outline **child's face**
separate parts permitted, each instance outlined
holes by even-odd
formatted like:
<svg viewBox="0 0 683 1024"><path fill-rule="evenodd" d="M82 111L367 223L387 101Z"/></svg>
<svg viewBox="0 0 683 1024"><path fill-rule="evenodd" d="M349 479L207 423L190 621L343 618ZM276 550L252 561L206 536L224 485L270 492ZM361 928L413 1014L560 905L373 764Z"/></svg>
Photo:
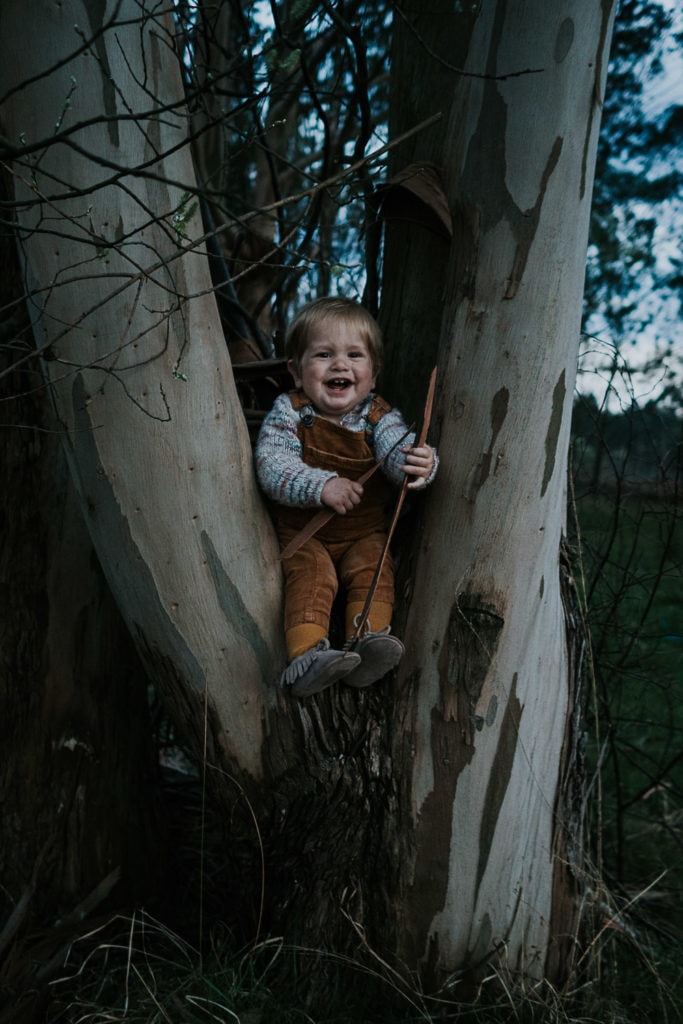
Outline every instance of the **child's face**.
<svg viewBox="0 0 683 1024"><path fill-rule="evenodd" d="M357 404L365 399L375 386L375 376L372 359L366 342L358 336L356 327L342 320L330 318L318 324L313 330L307 346L301 358L298 372L290 360L289 368L297 386L301 388L322 417L338 422Z"/></svg>

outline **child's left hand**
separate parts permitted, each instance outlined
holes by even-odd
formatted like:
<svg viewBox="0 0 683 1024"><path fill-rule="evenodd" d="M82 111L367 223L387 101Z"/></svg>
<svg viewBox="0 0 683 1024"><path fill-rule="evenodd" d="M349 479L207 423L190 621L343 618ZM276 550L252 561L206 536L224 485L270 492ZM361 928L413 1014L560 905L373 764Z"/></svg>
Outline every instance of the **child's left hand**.
<svg viewBox="0 0 683 1024"><path fill-rule="evenodd" d="M434 449L427 445L416 447L407 447L402 450L406 453L406 461L402 468L404 473L413 479L407 484L408 489L420 489L426 487L426 482L434 467L435 459Z"/></svg>

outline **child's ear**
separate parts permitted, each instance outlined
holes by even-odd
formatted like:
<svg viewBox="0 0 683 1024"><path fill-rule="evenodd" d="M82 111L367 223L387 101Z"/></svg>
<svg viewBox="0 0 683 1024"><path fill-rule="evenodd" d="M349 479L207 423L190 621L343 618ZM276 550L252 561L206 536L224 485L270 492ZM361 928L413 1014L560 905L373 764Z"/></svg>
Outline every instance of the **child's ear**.
<svg viewBox="0 0 683 1024"><path fill-rule="evenodd" d="M296 387L301 387L302 381L294 362L290 359L287 363L287 368L291 376L293 377Z"/></svg>

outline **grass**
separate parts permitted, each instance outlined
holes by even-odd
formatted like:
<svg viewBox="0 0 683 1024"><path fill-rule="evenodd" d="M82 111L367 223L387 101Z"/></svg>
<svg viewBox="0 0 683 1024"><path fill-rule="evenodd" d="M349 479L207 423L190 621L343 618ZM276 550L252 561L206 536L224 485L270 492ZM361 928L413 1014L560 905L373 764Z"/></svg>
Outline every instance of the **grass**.
<svg viewBox="0 0 683 1024"><path fill-rule="evenodd" d="M560 993L544 982L533 985L520 983L502 964L481 981L474 1000L459 1004L456 992L447 990L429 998L385 980L371 1005L366 998L369 965L330 956L325 969L342 971L347 979L345 995L313 1015L291 991L281 992L273 985L283 958L306 956L306 950L289 950L276 940L236 953L222 935L216 937L204 955L149 915L138 913L129 918L116 917L99 929L82 936L71 948L63 973L52 983L51 1024L63 1021L72 1024L125 1024L206 1024L209 1020L237 1024L456 1024L541 1024L635 1024L655 1018L663 1022L678 1019L669 981L639 946L614 940L614 931L607 929L600 941L603 978ZM637 992L622 983L625 976L632 975L635 955L642 981Z"/></svg>
<svg viewBox="0 0 683 1024"><path fill-rule="evenodd" d="M683 1018L683 509L678 505L632 496L615 503L611 496L583 497L575 506L579 537L573 539L581 554L587 611L592 643L597 726L592 730L586 751L593 779L600 777L600 800L595 802L590 834L602 872L616 905L629 908L615 926L621 933L604 958L602 968L613 994L611 1003L623 1005L623 1021Z"/></svg>
<svg viewBox="0 0 683 1024"><path fill-rule="evenodd" d="M643 888L663 872L670 897L680 911L683 877L683 510L635 499L622 504L615 530L615 508L606 498L584 499L578 507L598 698L599 735L592 735L590 749L592 769L602 771L601 835L605 869L612 880L631 889Z"/></svg>

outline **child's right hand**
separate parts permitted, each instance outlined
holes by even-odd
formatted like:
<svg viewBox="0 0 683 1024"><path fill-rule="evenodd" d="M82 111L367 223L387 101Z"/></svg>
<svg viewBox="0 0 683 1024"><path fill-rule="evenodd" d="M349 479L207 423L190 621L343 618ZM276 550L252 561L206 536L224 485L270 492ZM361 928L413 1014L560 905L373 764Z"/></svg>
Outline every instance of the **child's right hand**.
<svg viewBox="0 0 683 1024"><path fill-rule="evenodd" d="M364 490L360 483L341 477L332 477L324 485L321 494L321 502L331 508L339 514L345 514L360 502Z"/></svg>

